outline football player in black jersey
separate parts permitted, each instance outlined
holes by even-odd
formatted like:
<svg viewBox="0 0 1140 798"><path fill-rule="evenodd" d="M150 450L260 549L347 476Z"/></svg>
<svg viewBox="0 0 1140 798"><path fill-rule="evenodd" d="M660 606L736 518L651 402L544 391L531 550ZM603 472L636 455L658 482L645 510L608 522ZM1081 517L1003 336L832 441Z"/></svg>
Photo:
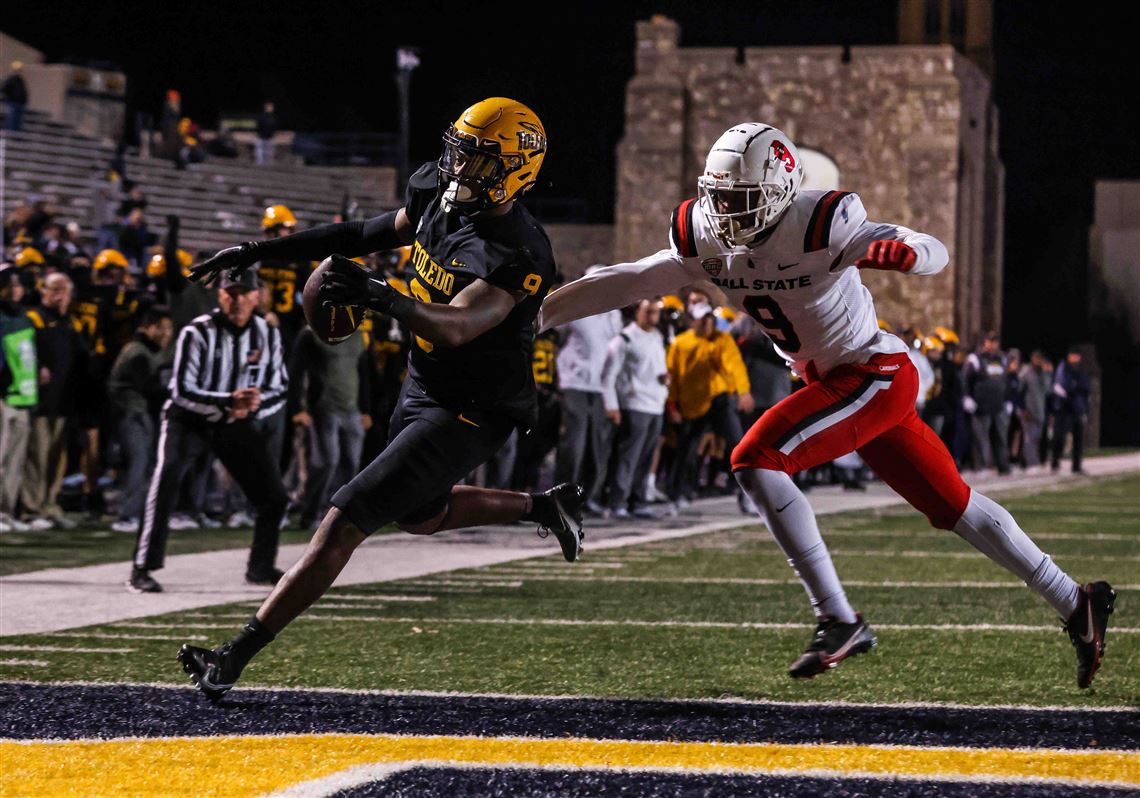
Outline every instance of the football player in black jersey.
<svg viewBox="0 0 1140 798"><path fill-rule="evenodd" d="M236 639L214 650L184 645L178 658L205 695L216 700L232 687L247 662L328 589L359 544L378 528L393 521L408 533L429 534L446 529L529 520L556 536L568 561L576 560L581 550L581 488L567 483L541 494L500 491L456 484L499 450L515 427L528 428L535 423L537 405L530 359L536 316L556 274L551 245L542 227L517 200L534 185L548 144L539 118L525 105L503 98L490 98L467 108L445 133L440 161L424 165L410 177L404 207L365 221L326 225L272 240L249 242L222 251L193 269L193 278L212 280L224 272L241 272L260 260L319 260L332 255L334 265L324 276L320 296L326 304L362 306L401 321L415 336L400 400L391 420L388 447L332 498L332 505L301 559L287 572ZM410 298L348 258L412 244Z"/></svg>

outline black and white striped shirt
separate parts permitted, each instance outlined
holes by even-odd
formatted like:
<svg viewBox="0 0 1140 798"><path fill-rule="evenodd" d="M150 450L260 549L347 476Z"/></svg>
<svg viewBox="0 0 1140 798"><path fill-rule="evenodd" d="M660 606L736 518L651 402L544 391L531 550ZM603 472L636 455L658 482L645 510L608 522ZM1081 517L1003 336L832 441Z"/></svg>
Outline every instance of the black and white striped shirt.
<svg viewBox="0 0 1140 798"><path fill-rule="evenodd" d="M232 393L241 388L258 387L261 393L261 404L255 418L265 418L280 410L286 401L288 378L279 330L255 314L244 329L238 330L227 320L220 310L216 309L210 313L199 316L180 331L175 350L174 369L170 384L171 404L197 414L212 422L228 421L226 411L232 404Z"/></svg>

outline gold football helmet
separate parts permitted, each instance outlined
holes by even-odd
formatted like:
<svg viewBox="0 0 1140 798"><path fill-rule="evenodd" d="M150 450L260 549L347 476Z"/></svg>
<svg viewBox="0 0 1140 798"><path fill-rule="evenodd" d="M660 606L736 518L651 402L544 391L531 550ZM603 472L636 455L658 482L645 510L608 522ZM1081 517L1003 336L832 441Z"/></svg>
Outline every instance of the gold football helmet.
<svg viewBox="0 0 1140 798"><path fill-rule="evenodd" d="M287 227L291 228L296 226L297 222L295 215L286 205L280 204L276 204L266 208L263 214L261 225L263 230L268 230L278 227Z"/></svg>
<svg viewBox="0 0 1140 798"><path fill-rule="evenodd" d="M955 331L948 327L944 326L937 326L934 330L934 336L939 339L945 344L952 344L956 345L960 343L959 337Z"/></svg>
<svg viewBox="0 0 1140 798"><path fill-rule="evenodd" d="M167 264L164 253L158 253L151 258L147 265L146 272L148 277L155 278L160 277L166 274ZM193 263L193 256L187 251L180 248L177 252L177 257L184 275L189 276L190 267Z"/></svg>
<svg viewBox="0 0 1140 798"><path fill-rule="evenodd" d="M535 184L547 147L545 131L537 115L523 104L506 98L496 97L478 102L464 111L443 135L443 150L439 163L439 178L443 194L442 204L445 210L473 214L518 198Z"/></svg>
<svg viewBox="0 0 1140 798"><path fill-rule="evenodd" d="M125 256L117 250L111 249L104 249L98 253L92 265L93 271L98 272L108 267L116 267L124 269L128 269L128 262Z"/></svg>
<svg viewBox="0 0 1140 798"><path fill-rule="evenodd" d="M45 263L44 256L36 249L30 246L20 249L15 258L15 265L19 267L30 266L39 266Z"/></svg>

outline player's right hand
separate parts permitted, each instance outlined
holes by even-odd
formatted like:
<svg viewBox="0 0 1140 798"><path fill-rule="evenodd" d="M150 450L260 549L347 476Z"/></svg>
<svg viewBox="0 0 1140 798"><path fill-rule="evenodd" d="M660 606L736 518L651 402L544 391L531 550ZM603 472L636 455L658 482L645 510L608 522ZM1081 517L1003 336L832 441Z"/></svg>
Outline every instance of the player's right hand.
<svg viewBox="0 0 1140 798"><path fill-rule="evenodd" d="M223 272L228 271L234 276L240 274L258 260L255 250L257 242L245 242L236 246L223 249L208 259L191 267L189 279L195 282L201 282L208 287L221 278Z"/></svg>

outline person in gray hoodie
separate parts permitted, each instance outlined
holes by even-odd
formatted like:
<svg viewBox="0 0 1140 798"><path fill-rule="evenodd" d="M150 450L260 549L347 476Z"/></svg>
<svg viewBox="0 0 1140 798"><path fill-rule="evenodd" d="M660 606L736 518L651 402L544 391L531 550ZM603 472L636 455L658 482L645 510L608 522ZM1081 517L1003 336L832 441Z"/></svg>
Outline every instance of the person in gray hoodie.
<svg viewBox="0 0 1140 798"><path fill-rule="evenodd" d="M584 477L588 441L591 470L586 488L587 509L594 514L603 514L602 493L605 483L614 425L605 415L601 376L610 340L621 331L621 311L613 310L576 320L558 328L561 345L556 357L559 386L562 398L562 420L563 432L556 456L555 483L578 482ZM599 267L589 267L588 273Z"/></svg>
<svg viewBox="0 0 1140 798"><path fill-rule="evenodd" d="M614 518L652 517L648 499L644 494L645 480L661 432L665 403L668 396L667 373L664 340L657 327L661 313L659 301L646 299L637 304L633 321L609 342L601 379L606 416L617 427L616 462L608 484L608 509ZM633 493L633 507L628 506Z"/></svg>

